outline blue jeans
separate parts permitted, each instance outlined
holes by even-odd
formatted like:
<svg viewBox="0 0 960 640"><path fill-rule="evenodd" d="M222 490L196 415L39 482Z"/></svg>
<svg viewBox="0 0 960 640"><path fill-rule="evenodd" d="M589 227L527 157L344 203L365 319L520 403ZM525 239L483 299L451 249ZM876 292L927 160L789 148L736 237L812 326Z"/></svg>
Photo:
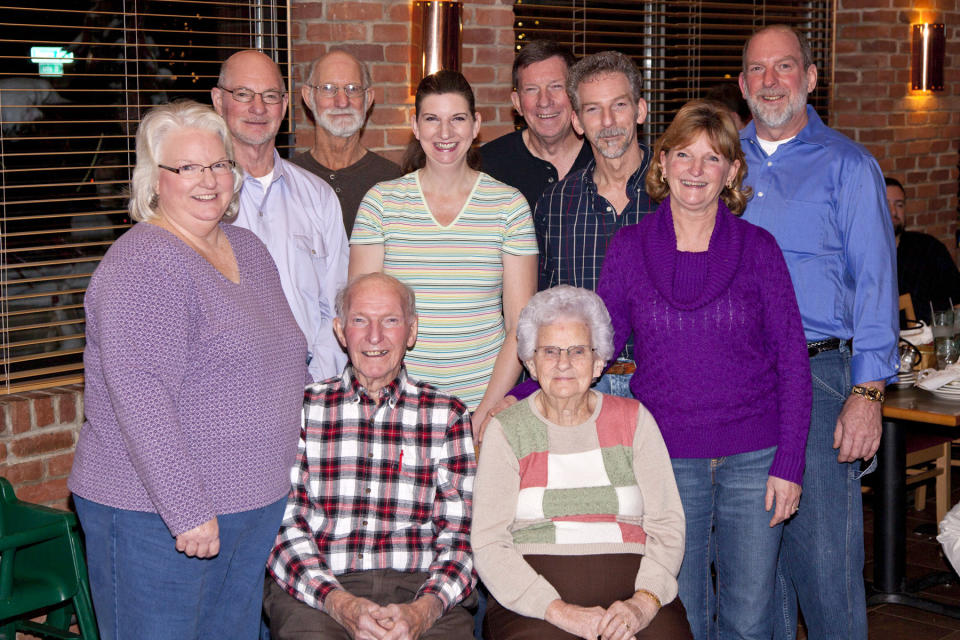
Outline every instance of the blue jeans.
<svg viewBox="0 0 960 640"><path fill-rule="evenodd" d="M85 537L87 561L94 606L101 637L105 640L148 638L152 640L227 640L254 639L258 637L266 560L274 542L282 519L286 498L259 509L217 517L221 545L219 555L209 559L190 558L175 550L175 539L157 514L112 508L74 495L74 501Z"/></svg>
<svg viewBox="0 0 960 640"><path fill-rule="evenodd" d="M776 447L718 458L676 458L671 460L686 519L686 544L684 558L678 578L679 592L695 639L770 639L774 624L769 612L772 606L778 553L781 539L782 525L768 526L773 513L765 510L766 484ZM711 576L711 560L715 563L716 587Z"/></svg>
<svg viewBox="0 0 960 640"><path fill-rule="evenodd" d="M594 384L593 389L599 392L611 395L627 398L634 398L629 386L631 374L608 374L601 375L599 380Z"/></svg>
<svg viewBox="0 0 960 640"><path fill-rule="evenodd" d="M803 480L803 492L798 513L785 524L776 584L776 640L796 638L798 598L809 636L818 640L867 640L866 608L863 575L864 558L860 463L838 463L837 450L833 449L833 438L837 419L851 388L849 349L844 344L841 349L822 353L811 359L813 398L811 423L806 450L806 465Z"/></svg>

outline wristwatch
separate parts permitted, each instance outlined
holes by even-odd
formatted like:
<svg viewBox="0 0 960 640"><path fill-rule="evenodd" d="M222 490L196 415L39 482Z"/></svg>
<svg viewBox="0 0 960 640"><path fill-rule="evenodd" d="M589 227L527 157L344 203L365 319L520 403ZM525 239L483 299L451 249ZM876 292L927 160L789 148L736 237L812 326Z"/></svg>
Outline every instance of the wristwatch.
<svg viewBox="0 0 960 640"><path fill-rule="evenodd" d="M879 389L862 385L854 385L851 390L852 393L859 395L871 401L882 402L885 400L885 393Z"/></svg>

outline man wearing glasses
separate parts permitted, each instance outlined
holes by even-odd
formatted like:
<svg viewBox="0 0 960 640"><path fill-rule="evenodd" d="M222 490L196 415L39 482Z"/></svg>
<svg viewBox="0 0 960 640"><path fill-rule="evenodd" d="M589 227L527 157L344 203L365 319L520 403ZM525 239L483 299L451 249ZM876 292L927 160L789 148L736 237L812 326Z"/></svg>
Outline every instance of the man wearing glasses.
<svg viewBox="0 0 960 640"><path fill-rule="evenodd" d="M244 174L238 215L234 223L255 233L266 245L278 268L284 293L299 326L307 338L309 373L316 382L339 374L347 360L331 329L335 294L346 283L348 247L341 220L340 205L331 187L322 180L279 156L275 146L275 139L288 104L288 96L280 69L273 60L259 51L247 50L234 54L222 64L217 86L211 90L213 107L225 119L231 134L236 159Z"/></svg>
<svg viewBox="0 0 960 640"><path fill-rule="evenodd" d="M314 143L311 149L291 158L292 162L324 179L332 186L340 202L345 230L349 237L361 201L368 189L378 182L399 177L402 172L397 164L365 148L360 141L363 126L373 101L370 72L367 65L342 49L333 48L313 63L307 83L300 89L303 99L315 119Z"/></svg>

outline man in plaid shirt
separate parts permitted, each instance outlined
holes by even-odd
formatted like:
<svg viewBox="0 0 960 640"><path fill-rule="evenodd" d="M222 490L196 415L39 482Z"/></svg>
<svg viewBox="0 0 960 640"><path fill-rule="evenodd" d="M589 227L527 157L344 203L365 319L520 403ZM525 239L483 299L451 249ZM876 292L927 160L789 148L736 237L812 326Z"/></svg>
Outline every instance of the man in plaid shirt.
<svg viewBox="0 0 960 640"><path fill-rule="evenodd" d="M292 469L292 489L277 541L269 559L264 605L273 638L373 638L386 640L428 638L470 638L473 620L463 606L465 596L471 595L473 563L469 538L475 460L469 413L461 402L407 376L403 363L404 352L415 343L417 332L414 292L394 278L380 273L358 276L338 296L334 331L351 359L341 376L308 386L296 466Z"/></svg>

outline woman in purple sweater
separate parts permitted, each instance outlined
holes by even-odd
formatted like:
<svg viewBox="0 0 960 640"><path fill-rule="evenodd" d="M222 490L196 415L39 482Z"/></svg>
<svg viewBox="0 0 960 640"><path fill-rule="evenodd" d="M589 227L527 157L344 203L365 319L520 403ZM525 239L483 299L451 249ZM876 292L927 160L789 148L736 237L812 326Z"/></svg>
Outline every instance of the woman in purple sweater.
<svg viewBox="0 0 960 640"><path fill-rule="evenodd" d="M102 638L251 639L258 636L265 563L281 521L295 456L306 371L306 344L285 300L276 268L262 243L249 231L220 223L225 213L235 211L241 178L232 159L232 148L226 124L211 108L190 101L156 107L141 121L129 212L138 223L110 248L92 277L86 296L85 415L69 482L84 533L92 593Z"/></svg>
<svg viewBox="0 0 960 640"><path fill-rule="evenodd" d="M771 234L734 216L743 211L748 194L741 187L746 170L737 130L720 106L698 101L685 105L656 145L646 183L649 194L663 204L638 224L622 229L609 245L597 291L608 307L615 331L615 354L633 334L637 369L630 382L631 391L657 419L671 458L687 523L685 554L678 580L680 594L695 638L771 638L771 603L782 524L798 507L811 402L809 361L794 290L782 255Z"/></svg>

